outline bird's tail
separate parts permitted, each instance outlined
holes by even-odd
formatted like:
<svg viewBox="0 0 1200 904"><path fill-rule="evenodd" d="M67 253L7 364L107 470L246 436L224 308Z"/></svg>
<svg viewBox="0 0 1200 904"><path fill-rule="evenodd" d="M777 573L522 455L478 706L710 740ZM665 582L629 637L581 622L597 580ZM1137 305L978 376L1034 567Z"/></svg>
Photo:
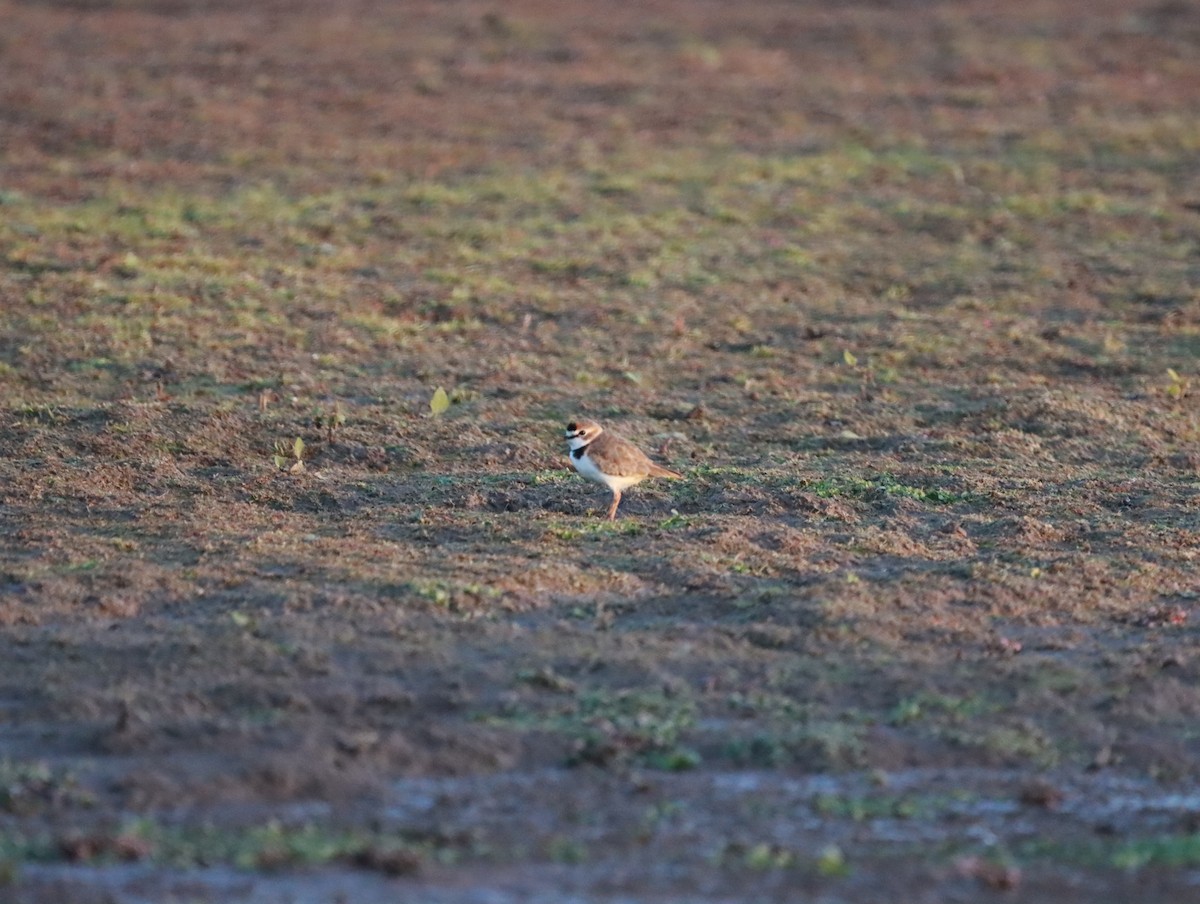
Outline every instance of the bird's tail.
<svg viewBox="0 0 1200 904"><path fill-rule="evenodd" d="M661 477L675 479L682 479L684 475L653 463L652 462L648 476L657 477Z"/></svg>

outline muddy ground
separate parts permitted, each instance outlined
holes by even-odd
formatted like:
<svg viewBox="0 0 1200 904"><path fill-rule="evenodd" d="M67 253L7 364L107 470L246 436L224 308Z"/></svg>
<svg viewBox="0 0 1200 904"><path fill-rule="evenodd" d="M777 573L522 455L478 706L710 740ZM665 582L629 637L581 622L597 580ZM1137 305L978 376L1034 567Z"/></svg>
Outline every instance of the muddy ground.
<svg viewBox="0 0 1200 904"><path fill-rule="evenodd" d="M1200 7L1170 0L895 2L290 2L0 2L0 900L18 902L1051 901L1200 901L1200 690L1196 378L1200 350ZM610 525L605 492L569 471L560 431L578 413L604 420L686 476L634 488Z"/></svg>

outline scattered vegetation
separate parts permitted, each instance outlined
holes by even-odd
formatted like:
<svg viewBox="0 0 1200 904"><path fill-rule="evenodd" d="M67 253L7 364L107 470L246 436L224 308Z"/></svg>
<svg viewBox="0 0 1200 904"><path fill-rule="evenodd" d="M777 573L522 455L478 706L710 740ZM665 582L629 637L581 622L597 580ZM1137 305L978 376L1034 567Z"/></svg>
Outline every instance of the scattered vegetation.
<svg viewBox="0 0 1200 904"><path fill-rule="evenodd" d="M302 438L296 437L290 445L283 441L277 441L275 448L275 454L273 460L277 469L284 470L294 474L302 472L305 466L303 457L306 447Z"/></svg>
<svg viewBox="0 0 1200 904"><path fill-rule="evenodd" d="M771 896L771 883L916 899L963 896L962 881L1063 901L1148 895L1138 871L1161 874L1165 901L1186 895L1196 847L1186 812L1176 833L1140 811L1112 825L1004 791L963 817L1000 770L1049 780L1190 782L1200 769L1195 635L1197 335L1196 15L1187 4L1103 3L1084 17L1066 1L905 5L656 2L582 19L575 4L357 4L351 17L326 5L56 4L0 2L0 511L0 719L14 751L0 763L0 877L27 898L22 865L139 861L159 871L218 863L256 874L353 865L404 876L426 861L556 865L582 887L602 873L617 896L683 874L724 900ZM636 489L610 524L596 489L568 471L560 425L579 411L619 427L686 479ZM887 784L889 776L948 766L962 777L963 806ZM772 794L716 793L769 778L779 795L799 781L829 782L779 808ZM404 810L396 788L406 780L442 784L425 811ZM313 801L346 802L335 820L269 818ZM1053 844L1024 845L1034 824Z"/></svg>
<svg viewBox="0 0 1200 904"><path fill-rule="evenodd" d="M16 861L50 862L62 860L95 866L134 861L185 869L223 865L245 870L275 870L326 865L332 863L377 870L394 875L416 874L423 860L432 853L426 845L416 844L400 836L332 829L310 823L288 826L276 821L240 829L171 826L138 818L112 831L80 832L71 830L57 837L34 837L19 835L0 835L0 857Z"/></svg>

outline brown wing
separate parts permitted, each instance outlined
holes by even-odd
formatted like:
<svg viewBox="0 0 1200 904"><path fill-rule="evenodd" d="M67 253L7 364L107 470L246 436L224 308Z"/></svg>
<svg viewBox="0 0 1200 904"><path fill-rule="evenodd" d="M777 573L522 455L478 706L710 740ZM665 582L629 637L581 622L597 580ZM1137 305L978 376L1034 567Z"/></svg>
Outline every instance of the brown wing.
<svg viewBox="0 0 1200 904"><path fill-rule="evenodd" d="M682 479L683 475L670 469L661 466L655 463L651 462L649 476L656 477L660 477L676 479Z"/></svg>
<svg viewBox="0 0 1200 904"><path fill-rule="evenodd" d="M589 447L589 452L604 472L613 476L628 477L644 477L649 475L655 466L643 452L631 443L607 431L599 436Z"/></svg>
<svg viewBox="0 0 1200 904"><path fill-rule="evenodd" d="M632 477L644 477L649 476L681 479L682 475L655 463L633 444L606 431L592 445L592 454L603 460L603 470L613 476Z"/></svg>

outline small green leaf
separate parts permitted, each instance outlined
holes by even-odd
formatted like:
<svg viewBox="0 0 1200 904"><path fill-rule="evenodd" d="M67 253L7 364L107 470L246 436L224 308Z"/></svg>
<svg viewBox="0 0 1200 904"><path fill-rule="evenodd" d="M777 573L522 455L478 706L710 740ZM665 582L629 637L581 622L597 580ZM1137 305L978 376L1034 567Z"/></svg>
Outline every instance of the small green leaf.
<svg viewBox="0 0 1200 904"><path fill-rule="evenodd" d="M857 357L847 349L843 351L843 361L849 366L854 368L857 364Z"/></svg>
<svg viewBox="0 0 1200 904"><path fill-rule="evenodd" d="M837 845L829 844L819 853L816 864L818 872L823 876L830 877L844 876L848 873L848 869L843 852Z"/></svg>
<svg viewBox="0 0 1200 904"><path fill-rule="evenodd" d="M680 772L694 769L701 765L702 759L698 753L692 750L684 748L676 748L672 750L651 753L647 757L648 764L655 768L665 771Z"/></svg>
<svg viewBox="0 0 1200 904"><path fill-rule="evenodd" d="M293 447L293 452L294 456L298 461L302 458L305 447L303 440L299 437L297 437L294 442Z"/></svg>
<svg viewBox="0 0 1200 904"><path fill-rule="evenodd" d="M774 865L776 855L771 845L766 843L759 843L746 852L745 859L746 865L754 869L767 869Z"/></svg>
<svg viewBox="0 0 1200 904"><path fill-rule="evenodd" d="M288 467L289 460L286 456L280 455L275 455L273 460L278 469L283 470Z"/></svg>
<svg viewBox="0 0 1200 904"><path fill-rule="evenodd" d="M114 268L114 272L119 276L123 278L135 278L139 273L142 263L139 257L133 252L128 252L119 264Z"/></svg>
<svg viewBox="0 0 1200 904"><path fill-rule="evenodd" d="M430 404L431 411L434 416L439 416L445 412L450 406L450 399L444 388L439 386L434 393L431 399Z"/></svg>
<svg viewBox="0 0 1200 904"><path fill-rule="evenodd" d="M1167 374L1171 380L1177 383L1181 382L1181 378L1177 371L1172 368L1167 368Z"/></svg>

